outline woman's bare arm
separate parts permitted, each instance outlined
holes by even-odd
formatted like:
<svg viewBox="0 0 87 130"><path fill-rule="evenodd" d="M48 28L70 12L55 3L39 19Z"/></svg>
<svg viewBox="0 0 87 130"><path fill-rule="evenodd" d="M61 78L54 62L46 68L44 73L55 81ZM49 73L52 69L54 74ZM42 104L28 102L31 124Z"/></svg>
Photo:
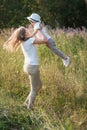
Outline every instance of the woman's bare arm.
<svg viewBox="0 0 87 130"><path fill-rule="evenodd" d="M39 40L39 39L35 37L34 45L35 44L47 44L47 40Z"/></svg>

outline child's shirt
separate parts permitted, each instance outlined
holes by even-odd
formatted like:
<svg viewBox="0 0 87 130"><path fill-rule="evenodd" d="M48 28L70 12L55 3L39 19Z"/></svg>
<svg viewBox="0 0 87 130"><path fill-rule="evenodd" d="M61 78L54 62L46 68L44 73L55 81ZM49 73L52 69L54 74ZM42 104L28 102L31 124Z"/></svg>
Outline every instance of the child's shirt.
<svg viewBox="0 0 87 130"><path fill-rule="evenodd" d="M41 23L40 22L36 22L34 26L34 31L39 30L41 29L40 25Z"/></svg>
<svg viewBox="0 0 87 130"><path fill-rule="evenodd" d="M34 26L34 32L38 30L37 34L36 32L36 37L39 39L41 39L41 35L39 31L40 30L41 32L41 29L40 22L36 22Z"/></svg>
<svg viewBox="0 0 87 130"><path fill-rule="evenodd" d="M50 37L45 28L46 27L41 27L41 23L40 22L36 22L34 26L34 31L39 30L42 31L43 35L47 38L47 40L51 38L51 35ZM41 33L39 33L39 31L36 33L36 36L39 40L41 37Z"/></svg>
<svg viewBox="0 0 87 130"><path fill-rule="evenodd" d="M47 32L45 27L43 27L42 30L43 35L47 38L47 40L51 38L51 37Z"/></svg>

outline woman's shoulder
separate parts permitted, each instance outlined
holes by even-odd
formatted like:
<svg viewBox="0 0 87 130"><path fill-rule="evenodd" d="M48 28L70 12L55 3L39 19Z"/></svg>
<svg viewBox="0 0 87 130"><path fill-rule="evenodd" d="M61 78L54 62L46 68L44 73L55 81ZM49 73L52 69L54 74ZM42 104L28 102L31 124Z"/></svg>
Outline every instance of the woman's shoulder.
<svg viewBox="0 0 87 130"><path fill-rule="evenodd" d="M32 38L28 38L25 42L28 44L30 44L34 43L35 38L34 37L30 37Z"/></svg>

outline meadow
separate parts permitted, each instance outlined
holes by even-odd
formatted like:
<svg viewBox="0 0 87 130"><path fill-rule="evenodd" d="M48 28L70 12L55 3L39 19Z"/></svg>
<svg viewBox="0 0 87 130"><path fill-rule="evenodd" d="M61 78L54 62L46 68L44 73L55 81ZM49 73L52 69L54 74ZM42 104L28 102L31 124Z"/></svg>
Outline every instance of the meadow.
<svg viewBox="0 0 87 130"><path fill-rule="evenodd" d="M55 55L44 45L42 45L38 46L38 53L40 61L40 69L41 77L43 84L42 90L39 92L35 102L35 105L34 110L29 110L23 107L22 105L24 101L30 90L29 80L27 75L23 73L23 62L24 58L20 48L19 49L16 53L9 53L4 50L3 49L3 44L7 38L8 38L12 31L11 29L3 30L0 35L0 130L87 130L87 31L84 27L82 30L78 29L72 29L70 28L66 30L57 28L54 30L50 29L49 34L54 38L56 42L56 46L71 58L71 62L69 67L64 67L61 58Z"/></svg>

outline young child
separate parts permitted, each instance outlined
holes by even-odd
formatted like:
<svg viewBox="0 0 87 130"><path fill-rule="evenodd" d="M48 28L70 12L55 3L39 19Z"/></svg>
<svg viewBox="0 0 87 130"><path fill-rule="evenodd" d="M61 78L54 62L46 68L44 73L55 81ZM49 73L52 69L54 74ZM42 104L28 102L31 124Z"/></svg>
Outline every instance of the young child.
<svg viewBox="0 0 87 130"><path fill-rule="evenodd" d="M39 90L42 86L42 83L40 77L39 65L37 52L37 48L36 44L40 44L40 43L44 44L46 42L44 41L40 41L37 39L33 37L32 38L28 38L30 34L29 35L29 30L23 27L19 27L21 28L16 29L10 38L4 43L3 48L7 50L12 52L17 50L19 46L20 45L21 45L22 51L24 55L24 72L29 76L30 82L31 90L25 101L23 105L29 109L32 109L34 105L35 99Z"/></svg>
<svg viewBox="0 0 87 130"><path fill-rule="evenodd" d="M65 67L69 66L70 62L70 57L67 56L62 52L58 49L56 47L55 41L52 39L50 35L46 32L45 28L41 26L41 19L40 15L37 14L37 13L33 13L28 17L27 18L31 24L29 24L33 27L34 31L31 35L30 37L37 35L35 36L37 37L41 40L46 40L47 38L47 44L46 44L48 48L52 50L52 52L53 52L57 55L61 57L64 65Z"/></svg>
<svg viewBox="0 0 87 130"><path fill-rule="evenodd" d="M44 36L42 30L41 32L42 28L41 21L40 20L40 16L39 15L34 13L34 14L31 15L31 17L27 17L27 18L30 22L31 23L28 27L30 31L31 28L31 31L33 26L33 30L34 30L32 34L31 33L30 37L36 36L39 40L46 40L47 42L47 37L46 39L45 34ZM34 16L34 20L33 18Z"/></svg>

